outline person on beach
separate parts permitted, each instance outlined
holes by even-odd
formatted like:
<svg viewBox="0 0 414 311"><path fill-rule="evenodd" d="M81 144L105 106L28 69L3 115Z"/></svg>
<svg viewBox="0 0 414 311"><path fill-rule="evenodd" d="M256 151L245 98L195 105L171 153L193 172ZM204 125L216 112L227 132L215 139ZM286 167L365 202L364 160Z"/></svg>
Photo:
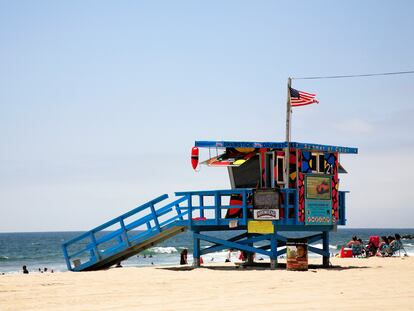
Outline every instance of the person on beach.
<svg viewBox="0 0 414 311"><path fill-rule="evenodd" d="M183 249L180 254L180 265L184 265L188 263L187 260L188 251L187 249Z"/></svg>
<svg viewBox="0 0 414 311"><path fill-rule="evenodd" d="M401 240L401 236L397 233L395 235L395 241L394 239L392 243L390 243L391 248L393 252L393 254L396 254L398 251L398 256L400 256L401 252L401 250L404 250L405 256L407 256L407 253L404 248Z"/></svg>
<svg viewBox="0 0 414 311"><path fill-rule="evenodd" d="M29 270L28 272L27 268L25 264L22 268L23 272L23 274L29 274Z"/></svg>
<svg viewBox="0 0 414 311"><path fill-rule="evenodd" d="M239 251L239 254L238 259L242 261L246 261L247 259L248 254L247 253L246 251L241 251L243 250Z"/></svg>
<svg viewBox="0 0 414 311"><path fill-rule="evenodd" d="M357 236L353 236L351 240L346 244L346 247L351 248L352 248L353 245L359 243L357 239Z"/></svg>
<svg viewBox="0 0 414 311"><path fill-rule="evenodd" d="M353 257L362 256L363 254L364 249L363 246L363 242L361 238L357 239L355 243L352 244L352 251Z"/></svg>
<svg viewBox="0 0 414 311"><path fill-rule="evenodd" d="M233 250L231 249L229 249L227 255L225 262L231 262L231 254Z"/></svg>
<svg viewBox="0 0 414 311"><path fill-rule="evenodd" d="M376 256L377 252L379 245L379 237L377 236L370 236L369 241L367 245L365 250L366 254L366 257Z"/></svg>
<svg viewBox="0 0 414 311"><path fill-rule="evenodd" d="M385 236L381 236L381 241L378 247L377 254L375 255L381 257L385 256L387 248L388 248L388 238Z"/></svg>

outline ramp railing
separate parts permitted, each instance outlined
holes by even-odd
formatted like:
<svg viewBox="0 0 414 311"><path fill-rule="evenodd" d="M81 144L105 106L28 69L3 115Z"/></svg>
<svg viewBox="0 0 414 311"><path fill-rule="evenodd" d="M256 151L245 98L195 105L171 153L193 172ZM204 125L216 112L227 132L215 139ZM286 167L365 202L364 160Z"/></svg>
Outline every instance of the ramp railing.
<svg viewBox="0 0 414 311"><path fill-rule="evenodd" d="M168 198L168 194L165 194L101 225L74 238L62 244L63 252L68 269L72 271L81 271L105 259L115 255L147 239L156 235L164 229L171 227L178 220L184 220L189 211L185 210L183 212L179 205L186 201L188 197L181 197L161 207L157 206Z"/></svg>

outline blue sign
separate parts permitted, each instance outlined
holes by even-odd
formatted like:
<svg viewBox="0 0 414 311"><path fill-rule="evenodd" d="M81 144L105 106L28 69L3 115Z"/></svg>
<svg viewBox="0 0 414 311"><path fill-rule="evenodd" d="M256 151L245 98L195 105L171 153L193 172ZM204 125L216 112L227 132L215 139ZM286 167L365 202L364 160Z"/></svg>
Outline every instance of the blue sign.
<svg viewBox="0 0 414 311"><path fill-rule="evenodd" d="M332 202L325 200L305 200L305 225L332 225Z"/></svg>

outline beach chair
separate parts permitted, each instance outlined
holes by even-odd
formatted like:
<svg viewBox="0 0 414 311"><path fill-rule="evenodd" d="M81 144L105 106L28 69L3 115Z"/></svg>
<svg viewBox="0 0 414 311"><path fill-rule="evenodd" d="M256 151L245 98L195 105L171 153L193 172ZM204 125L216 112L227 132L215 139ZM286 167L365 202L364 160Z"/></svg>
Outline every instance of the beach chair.
<svg viewBox="0 0 414 311"><path fill-rule="evenodd" d="M379 244L379 236L370 236L369 241L366 247L365 246L365 251L366 257L368 257L375 256L377 252Z"/></svg>
<svg viewBox="0 0 414 311"><path fill-rule="evenodd" d="M407 255L407 253L403 246L401 241L396 240L392 241L392 242L389 247L389 256L401 256L401 251L404 251L406 257Z"/></svg>
<svg viewBox="0 0 414 311"><path fill-rule="evenodd" d="M393 250L391 245L389 244L383 243L385 244L380 245L379 248L377 255L378 256L387 257L391 257L393 254Z"/></svg>
<svg viewBox="0 0 414 311"><path fill-rule="evenodd" d="M352 251L353 257L363 257L365 254L364 249L362 244L360 244L354 243L352 246Z"/></svg>

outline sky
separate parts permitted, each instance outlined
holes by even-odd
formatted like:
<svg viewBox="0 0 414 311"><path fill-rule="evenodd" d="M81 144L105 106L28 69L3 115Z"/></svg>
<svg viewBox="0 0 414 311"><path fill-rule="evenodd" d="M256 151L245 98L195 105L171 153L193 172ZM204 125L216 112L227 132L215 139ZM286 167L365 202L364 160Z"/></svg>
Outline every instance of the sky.
<svg viewBox="0 0 414 311"><path fill-rule="evenodd" d="M0 232L88 230L161 194L190 190L225 189L230 187L226 169L203 167L195 173L190 165L190 150L196 140L284 141L287 78L293 77L358 74L414 70L414 3L409 1L92 1L0 1ZM350 174L341 175L340 190L347 190L347 227L414 227L414 211L411 195L414 149L414 102L410 94L414 87L414 74L351 79L293 80L292 87L317 94L320 104L293 109L291 140L295 141L358 147L359 155L341 155L341 162Z"/></svg>

